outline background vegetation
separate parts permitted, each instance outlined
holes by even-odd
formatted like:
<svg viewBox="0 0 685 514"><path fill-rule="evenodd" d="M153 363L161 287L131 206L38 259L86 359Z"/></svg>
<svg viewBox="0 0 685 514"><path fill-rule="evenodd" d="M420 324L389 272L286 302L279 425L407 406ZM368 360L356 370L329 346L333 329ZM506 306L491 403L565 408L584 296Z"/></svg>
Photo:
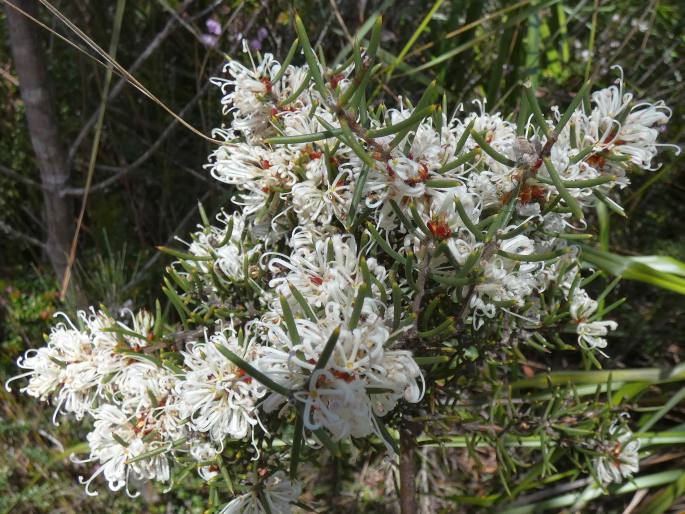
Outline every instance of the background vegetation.
<svg viewBox="0 0 685 514"><path fill-rule="evenodd" d="M284 57L293 38L292 13L298 10L321 53L331 62L349 45L351 35L367 27L374 16L382 13L387 80L378 84L379 98L400 95L415 99L429 81L436 80L452 105L462 101L471 110L471 101L487 96L489 110L516 109L519 99L518 84L527 77L537 84L542 105L565 104L587 75L603 86L615 79L614 63L623 66L627 86L641 98L666 101L674 115L662 139L683 146L684 110L685 13L679 0L617 0L612 2L547 0L437 0L262 0L143 0L126 4L116 59L173 110L206 135L222 123L218 90L209 85L209 78L220 73L225 53L243 60L240 40L246 38L252 48ZM44 254L45 218L39 175L26 123L7 33L6 16L0 11L0 204L0 377L3 381L17 372L14 362L22 350L40 345L55 312L103 301L112 311L130 305L150 305L160 296L157 284L167 259L154 249L184 235L199 221L198 198L209 213L229 204L231 189L211 179L202 167L210 148L207 142L183 127L133 87L125 86L107 103L93 182L80 235L72 288L64 302L59 300L61 277L56 277ZM86 498L76 478L87 470L68 461L68 449L85 437L82 426L66 422L52 427L42 406L3 390L0 406L0 512L204 512L206 497L198 480L170 495L147 489L141 502L115 493ZM665 151L659 171L631 178L634 185L625 201L628 217L610 216L602 225L602 244L613 252L670 255L685 261L684 203L685 183L681 159ZM94 133L90 120L99 108L107 70L93 61L83 43L81 52L46 30L42 31L48 74L55 95L60 137L70 157L67 196L72 202L74 228L83 192ZM631 299L614 312L620 328L611 340L611 367L673 366L684 358L685 308L684 296L638 282L624 281L611 295ZM383 512L387 509L371 476L362 480L338 466L330 472L339 489L316 492L331 497L327 510ZM110 44L117 2L102 0L56 0L52 3L104 49ZM464 460L455 464L451 480L465 485L455 496L477 497L496 490L496 470ZM655 488L640 496L614 496L592 504L587 512L623 512L635 497L643 506L663 491ZM648 512L678 511L684 507L685 474L681 476L663 509ZM42 8L38 16L52 31L78 41L53 14ZM654 466L684 468L683 449L663 454ZM685 409L677 404L665 415L672 425L685 424ZM213 39L206 21L219 21L223 31ZM462 508L485 513L489 509L474 503ZM111 93L120 79L114 76Z"/></svg>

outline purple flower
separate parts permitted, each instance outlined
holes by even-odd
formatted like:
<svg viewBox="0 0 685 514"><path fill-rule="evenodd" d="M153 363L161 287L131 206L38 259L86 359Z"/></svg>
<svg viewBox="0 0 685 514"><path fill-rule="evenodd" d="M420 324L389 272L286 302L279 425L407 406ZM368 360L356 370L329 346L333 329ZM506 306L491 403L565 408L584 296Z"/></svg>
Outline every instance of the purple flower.
<svg viewBox="0 0 685 514"><path fill-rule="evenodd" d="M218 40L217 36L209 34L201 34L199 37L200 41L205 45L209 47L215 47L217 44Z"/></svg>
<svg viewBox="0 0 685 514"><path fill-rule="evenodd" d="M261 46L261 41L258 39L253 39L249 41L249 46L251 50L260 50L262 45Z"/></svg>
<svg viewBox="0 0 685 514"><path fill-rule="evenodd" d="M216 19L212 18L208 18L206 21L206 26L209 33L217 36L221 34L222 32L222 27L221 25Z"/></svg>
<svg viewBox="0 0 685 514"><path fill-rule="evenodd" d="M269 34L268 30L264 27L262 27L258 29L257 34L257 38L260 42L264 40L268 35Z"/></svg>

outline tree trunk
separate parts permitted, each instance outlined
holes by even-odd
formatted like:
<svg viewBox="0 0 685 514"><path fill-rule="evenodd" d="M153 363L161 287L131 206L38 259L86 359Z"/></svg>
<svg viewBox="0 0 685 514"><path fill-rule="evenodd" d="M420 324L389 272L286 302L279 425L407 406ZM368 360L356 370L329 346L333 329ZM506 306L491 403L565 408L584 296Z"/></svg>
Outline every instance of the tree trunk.
<svg viewBox="0 0 685 514"><path fill-rule="evenodd" d="M58 120L55 109L50 79L47 72L43 47L40 41L37 26L29 19L8 5L5 5L11 48L19 81L21 96L24 104L30 137L40 172L44 201L44 224L46 233L45 250L48 258L59 280L61 280L67 265L67 259L73 228L73 217L71 201L60 194L67 184L69 176L65 150L59 141ZM35 17L37 0L11 0L13 4Z"/></svg>

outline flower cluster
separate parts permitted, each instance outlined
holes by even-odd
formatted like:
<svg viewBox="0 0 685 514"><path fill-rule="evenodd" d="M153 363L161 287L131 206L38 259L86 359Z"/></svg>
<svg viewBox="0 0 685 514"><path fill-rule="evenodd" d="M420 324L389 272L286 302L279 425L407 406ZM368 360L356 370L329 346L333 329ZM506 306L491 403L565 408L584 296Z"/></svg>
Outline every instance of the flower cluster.
<svg viewBox="0 0 685 514"><path fill-rule="evenodd" d="M185 437L187 430L181 422L177 405L178 397L175 391L178 379L172 371L157 364L156 359L148 355L149 344L155 339L155 320L147 311L141 311L133 317L130 327L115 321L108 313L79 311L78 328L69 321L57 324L49 335L46 346L36 350L29 350L18 362L19 367L29 371L13 379L29 377L29 384L21 389L28 394L55 403L55 415L71 413L79 419L87 414L94 419L94 427L87 437L90 449L89 458L80 462L98 462L99 468L86 482L86 491L91 494L89 487L94 478L103 473L112 490L118 490L127 485L130 478L168 482L170 478L170 464L167 456L174 442ZM151 453L151 458L137 459Z"/></svg>
<svg viewBox="0 0 685 514"><path fill-rule="evenodd" d="M667 123L671 112L662 104L637 103L619 84L587 95L585 87L568 108L543 119L533 91L526 96L532 115L518 126L500 113L487 113L484 100L469 114L461 105L451 117L431 104L435 92L431 87L415 106L403 98L395 108L371 110L359 87L369 69L364 61L328 71L314 61L306 65L280 64L269 53L247 67L234 60L226 65L227 78L213 79L223 90L222 106L231 123L213 133L225 141L211 155L207 167L215 179L235 187L236 213L219 212L215 226L206 218L169 270L164 289L184 325L170 326L142 311L129 327L103 313L79 313L80 328L62 323L53 330L45 347L29 351L19 362L30 382L21 390L56 404L56 412L92 416L95 427L89 436L90 460L100 464L92 478L102 473L113 490L126 486L131 477L168 482L174 461L195 462L200 476L210 482L220 479L221 453L247 441L258 462L265 438L276 436L298 448L319 443L330 449L349 437L379 440L393 453L394 439L386 424L400 405L420 404L431 381L419 363L431 361L429 347L466 333L472 341L505 323L508 335L544 341L546 332L573 331L581 351L591 353L608 348L607 337L617 323L601 319L602 311L584 288L589 279L580 273L579 244L587 228L584 213L601 203L619 211L614 192L628 185L631 169L652 169L659 124ZM278 471L248 481L250 491L230 501L222 512L288 512L300 493L300 484ZM638 469L634 446L617 435L623 461L619 468L601 457L596 464L601 481L617 481Z"/></svg>

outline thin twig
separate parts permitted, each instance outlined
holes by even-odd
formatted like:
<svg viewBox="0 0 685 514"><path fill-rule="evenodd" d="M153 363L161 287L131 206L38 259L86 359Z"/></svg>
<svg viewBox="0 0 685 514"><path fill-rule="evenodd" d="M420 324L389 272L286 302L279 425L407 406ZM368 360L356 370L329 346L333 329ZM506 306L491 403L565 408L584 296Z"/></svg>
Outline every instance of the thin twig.
<svg viewBox="0 0 685 514"><path fill-rule="evenodd" d="M11 84L16 87L20 86L19 85L18 79L4 69L4 68L0 67L0 76L1 76L7 81Z"/></svg>
<svg viewBox="0 0 685 514"><path fill-rule="evenodd" d="M155 103L170 115L175 118L186 128L203 139L215 144L221 144L222 141L214 139L206 135L189 123L182 119L165 103L151 92L135 77L115 59L105 51L66 16L47 0L37 0L43 5L56 17L61 21L85 43L120 74L124 76L138 90ZM8 0L3 0L8 4Z"/></svg>
<svg viewBox="0 0 685 514"><path fill-rule="evenodd" d="M105 189L141 166L154 155L171 133L178 126L178 122L175 117L164 130L156 141L141 155L136 160L124 167L118 167L119 171L114 175L94 185L90 188L90 192L96 192ZM203 87L186 105L178 114L179 118L185 116L188 112L202 97L208 89L209 81ZM79 196L85 194L85 188L64 188L61 192L62 195L70 195Z"/></svg>
<svg viewBox="0 0 685 514"><path fill-rule="evenodd" d="M0 163L0 173L12 179L20 182L32 187L40 189L45 189L43 185L16 172L5 166Z"/></svg>
<svg viewBox="0 0 685 514"><path fill-rule="evenodd" d="M60 294L60 300L64 301L67 293L72 273L73 266L76 256L80 232L85 214L89 192L91 186L100 145L105 115L105 109L113 72L113 68L111 65L107 70L104 84L101 95L101 107L98 112L98 117L96 123L85 187L80 210L68 257L67 264L64 272ZM109 54L115 59L119 43L119 38L126 4L126 0L118 0L114 19L112 36L110 42Z"/></svg>
<svg viewBox="0 0 685 514"><path fill-rule="evenodd" d="M319 47L321 43L324 39L327 34L330 27L334 18L333 14L329 17L314 45L313 48L319 48Z"/></svg>
<svg viewBox="0 0 685 514"><path fill-rule="evenodd" d="M338 6L336 0L330 0L330 4L333 10L334 14L346 37L350 45L354 45L354 40L346 24Z"/></svg>
<svg viewBox="0 0 685 514"><path fill-rule="evenodd" d="M29 235L19 231L13 228L4 222L0 220L0 231L4 232L9 235L41 248L45 248L45 243Z"/></svg>

